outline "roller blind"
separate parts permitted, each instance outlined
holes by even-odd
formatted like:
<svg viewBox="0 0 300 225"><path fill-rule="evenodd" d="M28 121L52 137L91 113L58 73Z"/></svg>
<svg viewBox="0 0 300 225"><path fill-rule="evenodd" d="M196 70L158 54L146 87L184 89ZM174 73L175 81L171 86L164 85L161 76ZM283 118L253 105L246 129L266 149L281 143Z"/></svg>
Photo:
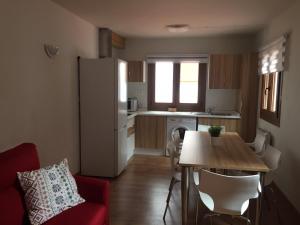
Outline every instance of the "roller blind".
<svg viewBox="0 0 300 225"><path fill-rule="evenodd" d="M283 71L285 70L286 60L286 56L285 58L286 53L286 49L287 35L284 35L275 41L264 47L259 50L259 73L260 75L265 74Z"/></svg>

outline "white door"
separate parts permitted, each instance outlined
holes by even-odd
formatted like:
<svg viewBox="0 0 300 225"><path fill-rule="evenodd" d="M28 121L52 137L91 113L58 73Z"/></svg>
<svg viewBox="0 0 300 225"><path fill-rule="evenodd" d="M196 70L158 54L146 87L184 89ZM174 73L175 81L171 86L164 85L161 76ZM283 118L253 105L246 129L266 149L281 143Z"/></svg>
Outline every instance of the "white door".
<svg viewBox="0 0 300 225"><path fill-rule="evenodd" d="M123 128L118 131L116 131L117 133L116 135L118 136L117 151L118 151L117 160L118 163L117 168L117 175L118 175L124 170L127 165L127 128Z"/></svg>
<svg viewBox="0 0 300 225"><path fill-rule="evenodd" d="M117 107L118 119L117 117L118 122L118 126L116 129L120 130L127 126L127 62L120 60L118 60L118 103Z"/></svg>

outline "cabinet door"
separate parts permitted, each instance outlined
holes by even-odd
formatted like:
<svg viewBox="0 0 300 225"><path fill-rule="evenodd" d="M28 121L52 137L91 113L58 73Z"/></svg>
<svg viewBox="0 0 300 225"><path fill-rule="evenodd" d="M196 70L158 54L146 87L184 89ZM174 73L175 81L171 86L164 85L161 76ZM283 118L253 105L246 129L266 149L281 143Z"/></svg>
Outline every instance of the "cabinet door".
<svg viewBox="0 0 300 225"><path fill-rule="evenodd" d="M166 119L165 117L155 116L139 116L137 117L136 118L136 127L135 140L135 144L137 148L146 148L161 149L165 148L166 138Z"/></svg>
<svg viewBox="0 0 300 225"><path fill-rule="evenodd" d="M144 76L144 65L143 61L128 61L128 82L143 82L145 81Z"/></svg>
<svg viewBox="0 0 300 225"><path fill-rule="evenodd" d="M242 60L242 67L241 69L242 73L240 84L241 88L240 95L240 103L241 123L241 137L247 142L252 142L256 135L257 113L258 101L258 97L259 89L258 91L259 80L259 76L257 76L258 60L258 53L248 53L243 55Z"/></svg>
<svg viewBox="0 0 300 225"><path fill-rule="evenodd" d="M239 119L235 119L211 118L198 118L198 124L205 125L223 126L225 126L225 131L228 132L239 132Z"/></svg>
<svg viewBox="0 0 300 225"><path fill-rule="evenodd" d="M211 55L210 58L209 82L209 88L214 89L239 89L240 81L241 55L231 55L217 54L215 55Z"/></svg>
<svg viewBox="0 0 300 225"><path fill-rule="evenodd" d="M214 89L216 89L221 88L223 81L224 76L222 76L222 72L225 70L221 67L224 65L223 59L224 61L224 59L223 55L212 55L210 56L209 65L209 88Z"/></svg>

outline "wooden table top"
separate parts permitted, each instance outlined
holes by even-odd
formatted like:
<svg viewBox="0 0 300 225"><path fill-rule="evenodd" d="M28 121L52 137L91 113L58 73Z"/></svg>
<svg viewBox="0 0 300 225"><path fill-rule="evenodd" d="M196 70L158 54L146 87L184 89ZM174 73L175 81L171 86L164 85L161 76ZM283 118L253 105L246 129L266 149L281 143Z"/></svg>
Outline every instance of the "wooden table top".
<svg viewBox="0 0 300 225"><path fill-rule="evenodd" d="M268 172L269 169L264 163L261 159L259 159L250 147L246 145L246 144L237 133L232 132L228 132L221 134L219 144L211 146L211 142L209 132L190 131L186 131L181 153L179 164L182 166L186 166L206 168L224 169L237 170L247 171Z"/></svg>

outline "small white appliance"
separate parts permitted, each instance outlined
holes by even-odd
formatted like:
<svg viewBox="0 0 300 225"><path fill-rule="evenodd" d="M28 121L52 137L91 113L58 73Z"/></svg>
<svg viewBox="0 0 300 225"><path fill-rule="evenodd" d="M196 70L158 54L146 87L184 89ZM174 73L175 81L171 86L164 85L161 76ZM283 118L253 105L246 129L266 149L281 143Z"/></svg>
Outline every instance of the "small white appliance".
<svg viewBox="0 0 300 225"><path fill-rule="evenodd" d="M137 111L138 107L138 102L137 98L128 98L127 107L127 108L129 112L133 112Z"/></svg>
<svg viewBox="0 0 300 225"><path fill-rule="evenodd" d="M92 59L86 59L80 58L79 62L80 98L80 129L81 151L81 174L90 176L113 177L117 176L124 170L127 165L127 62L114 58Z"/></svg>

